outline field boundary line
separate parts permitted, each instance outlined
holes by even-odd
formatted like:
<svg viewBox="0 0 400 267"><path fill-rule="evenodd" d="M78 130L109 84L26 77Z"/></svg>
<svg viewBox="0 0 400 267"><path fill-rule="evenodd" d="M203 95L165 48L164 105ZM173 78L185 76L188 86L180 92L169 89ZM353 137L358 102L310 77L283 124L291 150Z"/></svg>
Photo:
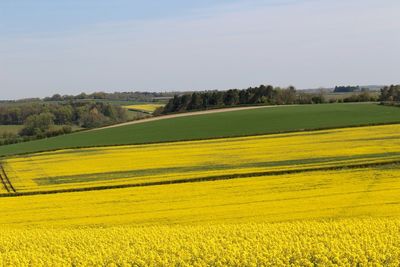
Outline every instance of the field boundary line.
<svg viewBox="0 0 400 267"><path fill-rule="evenodd" d="M26 196L43 195L63 193L94 191L113 189L118 189L138 187L142 187L177 184L189 183L204 182L226 180L245 178L291 174L312 172L319 171L341 170L352 169L358 169L391 165L396 165L400 164L400 160L392 160L383 162L367 163L354 164L342 166L316 167L293 170L287 170L271 171L250 173L234 174L223 175L203 177L183 179L176 180L164 181L141 183L125 184L101 186L84 187L80 188L59 189L39 191L19 192L14 191L12 194L0 194L0 197L11 197Z"/></svg>

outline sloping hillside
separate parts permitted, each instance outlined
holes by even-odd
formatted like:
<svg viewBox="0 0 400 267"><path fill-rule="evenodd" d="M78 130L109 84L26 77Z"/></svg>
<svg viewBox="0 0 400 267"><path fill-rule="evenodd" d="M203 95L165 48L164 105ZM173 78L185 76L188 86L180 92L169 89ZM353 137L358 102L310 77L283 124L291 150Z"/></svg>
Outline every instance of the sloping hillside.
<svg viewBox="0 0 400 267"><path fill-rule="evenodd" d="M174 118L104 129L95 131L82 132L24 143L0 147L0 156L58 149L63 148L131 144L154 143L159 142L200 139L222 137L241 136L311 129L328 128L387 123L400 123L400 108L381 106L374 104L326 104L320 105L286 106L271 108L262 108L251 110L247 110Z"/></svg>

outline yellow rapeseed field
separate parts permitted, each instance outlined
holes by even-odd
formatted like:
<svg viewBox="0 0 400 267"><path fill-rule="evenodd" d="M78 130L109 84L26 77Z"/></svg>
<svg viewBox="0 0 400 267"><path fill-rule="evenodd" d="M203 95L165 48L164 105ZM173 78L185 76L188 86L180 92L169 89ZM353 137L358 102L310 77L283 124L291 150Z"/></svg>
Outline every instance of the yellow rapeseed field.
<svg viewBox="0 0 400 267"><path fill-rule="evenodd" d="M0 203L0 266L289 266L398 266L400 262L400 205L398 198L400 191L400 170L395 165L393 168L348 170L325 172L315 172L286 175L145 187L5 198Z"/></svg>
<svg viewBox="0 0 400 267"><path fill-rule="evenodd" d="M328 222L316 221L254 224L250 223L243 224L213 225L206 224L193 226L108 227L73 229L30 229L0 228L0 266L7 266L400 266L400 219L369 219L328 221Z"/></svg>
<svg viewBox="0 0 400 267"><path fill-rule="evenodd" d="M117 185L180 180L181 183L78 192L7 197L0 197L0 266L400 266L400 125L389 125L296 133L157 144L73 149L4 158L1 163L17 192L42 192L48 190ZM197 178L206 178L210 181L192 182Z"/></svg>
<svg viewBox="0 0 400 267"><path fill-rule="evenodd" d="M157 108L165 106L164 104L141 104L137 105L132 105L124 106L124 108L131 110L135 110L142 111L150 113L153 113Z"/></svg>
<svg viewBox="0 0 400 267"><path fill-rule="evenodd" d="M5 194L9 192L5 189L5 188L3 184L0 184L0 194Z"/></svg>
<svg viewBox="0 0 400 267"><path fill-rule="evenodd" d="M240 174L244 176L257 175L273 171L288 171L321 168L350 166L356 164L367 164L400 160L400 125L366 127L259 136L157 144L73 149L27 155L5 159L2 163L11 181L18 192L41 191L59 189L127 184L135 184L177 180L232 176Z"/></svg>
<svg viewBox="0 0 400 267"><path fill-rule="evenodd" d="M360 217L400 217L400 170L397 165L392 167L356 169L351 170L314 172L213 181L197 183L189 183L81 192L2 198L0 202L0 228L11 226L41 226L46 227L87 226L147 225L221 223L258 223L316 219L321 220L337 218Z"/></svg>

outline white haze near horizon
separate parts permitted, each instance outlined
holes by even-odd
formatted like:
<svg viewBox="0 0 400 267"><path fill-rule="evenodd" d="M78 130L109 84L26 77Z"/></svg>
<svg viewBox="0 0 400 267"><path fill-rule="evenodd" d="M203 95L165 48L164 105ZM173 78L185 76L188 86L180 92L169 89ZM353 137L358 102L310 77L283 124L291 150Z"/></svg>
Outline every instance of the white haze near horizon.
<svg viewBox="0 0 400 267"><path fill-rule="evenodd" d="M342 1L326 0L309 0L270 5L259 3L255 5L237 4L197 10L184 16L144 20L112 21L95 25L82 27L76 30L52 34L32 34L0 36L0 99L10 99L48 96L55 93L66 94L77 94L81 92L106 91L153 91L202 90L240 88L262 84L282 86L294 85L298 88L332 87L336 85L399 84L400 40L400 0L354 0Z"/></svg>

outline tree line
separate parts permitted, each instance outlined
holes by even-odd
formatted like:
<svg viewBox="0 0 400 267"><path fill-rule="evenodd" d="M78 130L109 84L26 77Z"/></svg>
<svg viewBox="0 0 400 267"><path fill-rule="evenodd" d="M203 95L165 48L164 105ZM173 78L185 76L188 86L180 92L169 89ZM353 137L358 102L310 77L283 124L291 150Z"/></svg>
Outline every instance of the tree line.
<svg viewBox="0 0 400 267"><path fill-rule="evenodd" d="M360 92L362 89L361 90L360 86L335 86L334 91L334 93L343 93L356 92Z"/></svg>
<svg viewBox="0 0 400 267"><path fill-rule="evenodd" d="M316 104L342 102L363 102L376 101L379 99L375 96L370 94L367 89L356 87L335 87L339 91L357 88L361 90L352 94L342 98L328 98L323 91L315 93L306 92L297 90L292 86L286 88L274 87L270 85L262 85L241 90L237 89L232 89L225 91L211 91L187 93L176 95L172 98L162 110L158 110L159 113L165 114L177 112L182 112L194 110L201 110L213 108L218 108L249 105L279 105L302 104Z"/></svg>
<svg viewBox="0 0 400 267"><path fill-rule="evenodd" d="M383 102L400 102L400 85L391 85L389 86L385 86L385 87L381 89L381 92L379 100Z"/></svg>
<svg viewBox="0 0 400 267"><path fill-rule="evenodd" d="M24 125L18 135L9 135L2 142L4 144L53 136L72 132L72 126L77 126L85 128L93 128L115 123L127 121L127 111L119 106L101 102L96 103L78 102L72 102L68 103L27 103L15 105L0 106L0 125ZM57 125L61 127L53 127Z"/></svg>
<svg viewBox="0 0 400 267"><path fill-rule="evenodd" d="M182 112L190 110L195 110L244 105L249 105L266 104L273 105L296 104L307 104L324 103L325 101L323 94L314 94L298 92L295 88L291 86L287 88L274 87L270 85L261 85L257 87L252 87L242 90L236 89L232 89L225 91L216 91L196 92L189 94L176 95L171 99L169 100L162 113Z"/></svg>

